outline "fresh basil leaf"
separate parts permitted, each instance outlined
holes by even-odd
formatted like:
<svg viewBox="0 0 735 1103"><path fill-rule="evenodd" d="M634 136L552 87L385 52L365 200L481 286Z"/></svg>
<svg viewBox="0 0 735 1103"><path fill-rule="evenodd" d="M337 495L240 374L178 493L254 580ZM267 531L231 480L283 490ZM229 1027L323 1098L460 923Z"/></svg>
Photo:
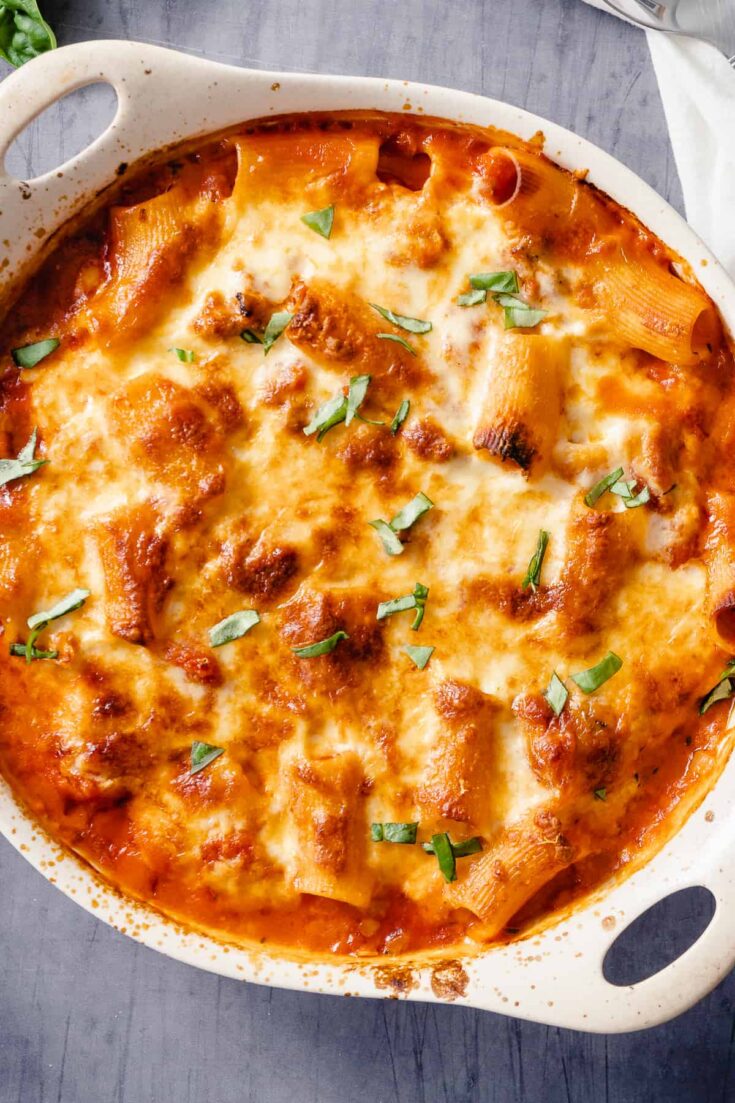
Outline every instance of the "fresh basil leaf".
<svg viewBox="0 0 735 1103"><path fill-rule="evenodd" d="M209 630L210 645L215 648L243 637L250 629L260 622L259 614L253 610L244 610L232 614L219 622Z"/></svg>
<svg viewBox="0 0 735 1103"><path fill-rule="evenodd" d="M561 714L566 704L569 694L564 683L558 676L556 672L553 672L549 685L543 695L553 712L557 717Z"/></svg>
<svg viewBox="0 0 735 1103"><path fill-rule="evenodd" d="M306 226L326 239L330 238L333 227L335 208L333 204L323 209L307 213L301 216L301 220Z"/></svg>
<svg viewBox="0 0 735 1103"><path fill-rule="evenodd" d="M37 429L34 428L30 438L18 454L17 459L0 459L0 487L12 481L31 474L50 461L46 460L34 460L34 456L37 440Z"/></svg>
<svg viewBox="0 0 735 1103"><path fill-rule="evenodd" d="M404 645L403 650L413 662L419 670L424 670L428 663L435 649L434 646L424 646Z"/></svg>
<svg viewBox="0 0 735 1103"><path fill-rule="evenodd" d="M650 491L648 487L644 485L642 489L634 497L622 498L626 509L630 509L645 505L650 501Z"/></svg>
<svg viewBox="0 0 735 1103"><path fill-rule="evenodd" d="M457 304L463 307L470 307L487 302L487 291L483 289L477 288L471 291L461 294L457 299Z"/></svg>
<svg viewBox="0 0 735 1103"><path fill-rule="evenodd" d="M593 667L577 674L570 675L572 679L585 694L590 694L599 688L619 671L623 664L622 659L610 650L600 662Z"/></svg>
<svg viewBox="0 0 735 1103"><path fill-rule="evenodd" d="M621 480L615 482L609 489L610 493L611 493L622 498L630 498L634 496L636 484L632 481Z"/></svg>
<svg viewBox="0 0 735 1103"><path fill-rule="evenodd" d="M209 765L224 753L224 749L201 741L194 741L191 746L190 759L190 775L195 775Z"/></svg>
<svg viewBox="0 0 735 1103"><path fill-rule="evenodd" d="M256 344L261 345L263 342L260 336L253 330L248 328L243 330L240 334L241 339L245 342L251 344Z"/></svg>
<svg viewBox="0 0 735 1103"><path fill-rule="evenodd" d="M299 658L311 658L331 653L337 646L341 640L349 639L348 634L340 629L327 639L302 647L295 647L291 649Z"/></svg>
<svg viewBox="0 0 735 1103"><path fill-rule="evenodd" d="M616 485L623 475L623 468L619 467L607 475L594 485L590 491L584 497L585 504L589 507L593 507L602 495Z"/></svg>
<svg viewBox="0 0 735 1103"><path fill-rule="evenodd" d="M359 408L365 399L368 387L372 377L369 375L354 376L350 381L345 412L345 425L348 426L356 415Z"/></svg>
<svg viewBox="0 0 735 1103"><path fill-rule="evenodd" d="M469 281L473 289L500 293L516 293L520 290L517 273L512 270L473 274L469 276Z"/></svg>
<svg viewBox="0 0 735 1103"><path fill-rule="evenodd" d="M398 335L387 333L379 333L375 335L379 339L392 341L400 345L412 355L416 356L416 350L403 338Z"/></svg>
<svg viewBox="0 0 735 1103"><path fill-rule="evenodd" d="M289 311L279 311L272 315L267 325L264 333L262 342L264 351L264 355L267 355L275 342L281 336L288 326L293 316Z"/></svg>
<svg viewBox="0 0 735 1103"><path fill-rule="evenodd" d="M404 550L404 545L389 524L380 518L367 523L374 528L380 537L384 550L391 556L402 554Z"/></svg>
<svg viewBox="0 0 735 1103"><path fill-rule="evenodd" d="M424 334L432 331L432 323L427 321L397 314L389 309L380 306L374 303L370 303L371 307L375 310L385 319L396 326L414 334Z"/></svg>
<svg viewBox="0 0 735 1103"><path fill-rule="evenodd" d="M446 882L453 882L456 878L456 862L455 855L448 833L437 833L432 836L431 841L433 852L437 858L438 864Z"/></svg>
<svg viewBox="0 0 735 1103"><path fill-rule="evenodd" d="M735 658L728 662L719 680L715 685L701 700L699 707L699 711L700 715L704 715L714 704L727 699L735 695Z"/></svg>
<svg viewBox="0 0 735 1103"><path fill-rule="evenodd" d="M412 594L393 599L379 604L377 611L377 619L382 620L389 616L416 608L416 614L411 626L412 630L418 630L424 616L426 601L430 590L422 584L416 583Z"/></svg>
<svg viewBox="0 0 735 1103"><path fill-rule="evenodd" d="M536 550L530 561L527 572L521 584L521 589L525 590L530 587L535 593L540 583L540 575L550 535L546 530L540 530L539 533Z"/></svg>
<svg viewBox="0 0 735 1103"><path fill-rule="evenodd" d="M637 481L628 481L620 479L615 482L609 489L611 493L621 497L626 508L636 508L645 504L650 501L650 491L648 487L644 485L640 491L636 492Z"/></svg>
<svg viewBox="0 0 735 1103"><path fill-rule="evenodd" d="M410 402L408 399L404 399L400 404L391 423L390 430L394 436L397 432L406 419L410 409Z"/></svg>
<svg viewBox="0 0 735 1103"><path fill-rule="evenodd" d="M27 661L32 661L46 659L57 659L59 653L55 650L48 651L37 649L33 644L29 650L26 643L18 642L10 645L10 654L13 656L25 657Z"/></svg>
<svg viewBox="0 0 735 1103"><path fill-rule="evenodd" d="M335 426L346 420L348 405L348 400L341 392L318 408L309 424L303 429L304 435L311 435L317 433L317 441L320 442L328 431Z"/></svg>
<svg viewBox="0 0 735 1103"><path fill-rule="evenodd" d="M482 851L482 843L480 837L472 837L457 843L450 842L455 858L469 856ZM421 845L425 852L431 854L435 853L433 843L425 843Z"/></svg>
<svg viewBox="0 0 735 1103"><path fill-rule="evenodd" d="M90 591L85 589L76 589L65 597L61 599L48 611L36 613L27 619L27 625L30 630L43 627L52 621L80 608L90 595Z"/></svg>
<svg viewBox="0 0 735 1103"><path fill-rule="evenodd" d="M387 842L401 844L415 844L418 825L418 822L371 823L371 837L374 842Z"/></svg>
<svg viewBox="0 0 735 1103"><path fill-rule="evenodd" d="M496 303L504 309L504 329L519 328L532 328L539 324L547 315L548 311L532 307L528 304L512 295L499 294L494 296Z"/></svg>
<svg viewBox="0 0 735 1103"><path fill-rule="evenodd" d="M607 792L606 788L602 787L603 788L598 788L593 791L595 800L602 801L604 802L606 800Z"/></svg>
<svg viewBox="0 0 735 1103"><path fill-rule="evenodd" d="M426 513L433 508L434 504L423 492L419 492L415 497L394 516L390 522L390 526L393 530L398 532L407 530L409 528Z"/></svg>
<svg viewBox="0 0 735 1103"><path fill-rule="evenodd" d="M60 344L60 340L56 338L50 338L13 349L11 353L15 364L20 368L33 368L58 348ZM2 8L0 4L0 25L2 21ZM0 47L0 56L3 51Z"/></svg>
<svg viewBox="0 0 735 1103"><path fill-rule="evenodd" d="M174 353L180 362L191 363L195 361L195 353L191 350L174 347L169 349L169 351Z"/></svg>
<svg viewBox="0 0 735 1103"><path fill-rule="evenodd" d="M15 67L19 67L40 54L56 47L56 39L53 31L41 15L36 0L4 0L0 5L0 55Z"/></svg>

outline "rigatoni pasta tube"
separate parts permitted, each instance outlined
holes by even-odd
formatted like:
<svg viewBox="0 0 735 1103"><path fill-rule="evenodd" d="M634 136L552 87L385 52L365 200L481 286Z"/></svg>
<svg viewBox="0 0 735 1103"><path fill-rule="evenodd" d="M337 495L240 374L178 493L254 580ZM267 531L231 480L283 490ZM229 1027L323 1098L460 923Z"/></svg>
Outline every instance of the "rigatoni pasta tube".
<svg viewBox="0 0 735 1103"><path fill-rule="evenodd" d="M735 495L724 493L715 493L708 499L709 527L705 550L705 560L707 571L707 609L717 635L723 644L731 648L735 647Z"/></svg>
<svg viewBox="0 0 735 1103"><path fill-rule="evenodd" d="M566 340L538 335L502 333L496 354L487 369L473 441L475 449L485 449L498 461L514 463L526 473L532 470L536 473L545 467L557 435L562 405L563 383L569 354Z"/></svg>

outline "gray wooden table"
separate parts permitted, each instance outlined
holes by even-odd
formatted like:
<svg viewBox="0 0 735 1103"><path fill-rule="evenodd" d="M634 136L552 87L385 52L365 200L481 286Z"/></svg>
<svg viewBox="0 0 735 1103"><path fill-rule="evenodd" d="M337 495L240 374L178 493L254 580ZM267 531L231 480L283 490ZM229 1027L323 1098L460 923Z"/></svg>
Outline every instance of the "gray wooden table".
<svg viewBox="0 0 735 1103"><path fill-rule="evenodd" d="M51 887L5 842L0 845L0 1103L284 1103L293 1099L325 1103L570 1103L660 1101L690 1103L735 1101L733 1054L735 975L679 1021L644 1034L605 1037L581 1035L453 1007L349 1000L268 990L214 977L165 959L103 926ZM637 171L677 207L682 200L644 37L573 0L341 0L39 0L62 43L118 36L171 45L235 64L390 76L442 83L509 100L551 118L602 145ZM11 163L22 177L56 164L83 146L112 110L109 97L87 91L52 109L16 144ZM687 900L667 906L650 926L650 958L701 923L702 902Z"/></svg>

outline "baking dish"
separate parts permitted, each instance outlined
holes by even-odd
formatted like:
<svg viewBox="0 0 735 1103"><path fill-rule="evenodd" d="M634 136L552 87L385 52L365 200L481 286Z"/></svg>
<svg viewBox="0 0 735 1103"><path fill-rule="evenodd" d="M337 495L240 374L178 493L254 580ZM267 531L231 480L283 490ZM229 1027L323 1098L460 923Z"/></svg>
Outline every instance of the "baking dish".
<svg viewBox="0 0 735 1103"><path fill-rule="evenodd" d="M118 895L83 865L53 844L16 804L7 787L0 788L0 829L48 878L94 913L142 942L179 959L222 974L263 983L342 994L373 996L402 994L415 999L446 999L559 1025L591 1030L624 1030L653 1025L685 1009L716 983L734 962L726 921L731 885L725 855L732 830L728 796L734 767L729 763L711 793L668 846L624 883L531 938L459 961L436 958L378 964L356 961L324 964L230 946L180 926ZM548 155L569 169L589 171L590 179L635 213L690 263L732 329L735 316L735 292L724 273L678 216L633 174L576 136L514 108L466 94L396 82L245 71L146 46L113 42L71 47L41 57L7 81L0 90L0 107L12 122L0 139L0 156L4 156L11 140L34 115L67 91L101 80L115 87L119 103L116 120L88 149L59 169L26 183L0 174L0 213L6 250L1 294L7 292L60 226L129 164L151 151L252 118L305 110L371 109L415 112L513 131L526 138L543 129ZM666 894L691 885L703 885L712 892L718 905L713 921L697 943L667 969L634 987L616 988L603 979L602 964L610 944L635 917Z"/></svg>

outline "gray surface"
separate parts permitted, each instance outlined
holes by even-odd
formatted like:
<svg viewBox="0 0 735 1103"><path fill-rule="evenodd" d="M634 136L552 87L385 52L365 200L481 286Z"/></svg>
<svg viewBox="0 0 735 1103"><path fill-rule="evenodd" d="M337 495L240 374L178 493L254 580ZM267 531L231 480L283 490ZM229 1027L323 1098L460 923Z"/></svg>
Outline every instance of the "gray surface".
<svg viewBox="0 0 735 1103"><path fill-rule="evenodd" d="M139 947L84 913L44 881L5 843L0 841L0 1103L284 1103L293 1099L326 1103L589 1103L599 1101L718 1101L735 1100L735 1068L731 1066L734 978L674 1024L644 1034L605 1038L575 1034L457 1008L346 1000L261 989L209 976ZM678 206L681 197L643 37L573 0L401 0L308 0L266 3L237 0L71 0L63 3L41 2L62 43L102 37L128 37L188 48L217 59L256 66L395 76L447 84L507 99L567 125L620 157ZM13 163L24 176L64 158L96 130L106 105L86 92L51 112L18 143ZM694 930L707 908L701 901L684 899L666 907L649 928L659 948Z"/></svg>

